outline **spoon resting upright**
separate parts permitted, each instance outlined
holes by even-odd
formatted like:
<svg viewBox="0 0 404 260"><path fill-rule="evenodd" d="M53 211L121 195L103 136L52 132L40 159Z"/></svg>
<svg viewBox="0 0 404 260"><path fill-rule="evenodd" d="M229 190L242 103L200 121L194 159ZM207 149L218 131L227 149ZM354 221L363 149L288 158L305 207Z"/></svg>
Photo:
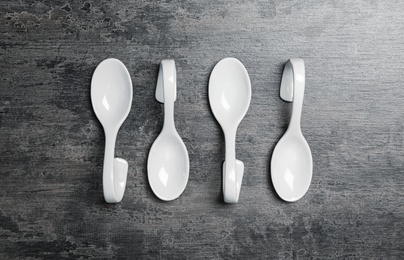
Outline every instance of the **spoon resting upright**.
<svg viewBox="0 0 404 260"><path fill-rule="evenodd" d="M128 71L123 63L116 59L111 58L103 61L98 65L93 75L91 85L91 98L94 111L97 117L103 126L105 134L105 150L103 170L103 191L106 202L111 203L116 203L121 201L123 197L126 185L128 168L128 164L126 160L119 158L114 158L115 145L118 132L120 127L127 117L131 108L133 92L131 79Z"/></svg>
<svg viewBox="0 0 404 260"><path fill-rule="evenodd" d="M302 198L308 190L312 179L312 156L310 148L302 133L300 124L305 84L305 70L304 61L299 58L294 58L289 60L285 65L282 77L280 92L281 98L286 101L293 102L293 107L289 125L287 130L274 149L271 161L271 176L274 187L279 196L284 200L289 202L293 202Z"/></svg>
<svg viewBox="0 0 404 260"><path fill-rule="evenodd" d="M224 201L227 203L238 203L244 170L244 165L242 161L236 159L236 132L238 127L248 110L251 98L251 85L248 73L243 64L238 60L234 58L225 58L218 62L211 73L209 81L209 100L212 111L216 119L222 128L225 138L225 160L223 164L223 189Z"/></svg>
<svg viewBox="0 0 404 260"><path fill-rule="evenodd" d="M185 189L189 178L189 159L187 150L175 127L174 120L174 103L176 99L176 72L174 60L162 60L160 66L156 89L156 98L159 102L164 103L164 124L161 132L153 144L150 150L147 164L148 178L152 190L159 199L166 201L170 201L175 199L180 196Z"/></svg>

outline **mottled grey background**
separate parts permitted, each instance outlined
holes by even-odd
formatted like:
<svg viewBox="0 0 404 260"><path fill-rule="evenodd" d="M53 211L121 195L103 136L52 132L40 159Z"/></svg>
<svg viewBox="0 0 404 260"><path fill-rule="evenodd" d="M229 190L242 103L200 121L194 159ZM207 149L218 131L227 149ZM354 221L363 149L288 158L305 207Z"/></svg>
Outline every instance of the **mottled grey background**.
<svg viewBox="0 0 404 260"><path fill-rule="evenodd" d="M398 1L275 1L139 1L1 0L0 8L0 258L53 258L210 259L256 258L283 259L335 259L404 258L404 150L403 146L404 54L404 1ZM90 79L97 64L107 57L116 57L125 63L132 77L134 94L132 110L118 135L116 155L129 161L128 183L123 201L115 205L104 203L102 192L103 131L93 112L90 101ZM279 84L284 63L290 57L302 57L306 63L306 88L301 127L313 153L314 173L311 188L302 200L287 204L278 198L271 183L269 162L274 146L286 129L291 105L279 99ZM224 157L224 137L210 110L207 94L209 73L217 61L228 56L236 57L244 63L250 75L253 90L251 106L237 134L237 158L245 162L245 171L239 204L224 205L221 192L221 164ZM176 126L188 149L190 157L190 178L185 192L175 201L165 203L155 197L148 184L146 169L148 151L162 128L163 111L154 94L159 62L165 58L175 58L178 75L178 94L175 108Z"/></svg>

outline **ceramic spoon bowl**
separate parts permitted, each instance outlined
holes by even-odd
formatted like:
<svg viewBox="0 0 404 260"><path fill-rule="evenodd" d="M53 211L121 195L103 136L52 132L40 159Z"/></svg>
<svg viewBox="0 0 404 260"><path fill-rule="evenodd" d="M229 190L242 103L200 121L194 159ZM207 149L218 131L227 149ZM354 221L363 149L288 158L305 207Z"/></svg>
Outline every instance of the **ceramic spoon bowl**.
<svg viewBox="0 0 404 260"><path fill-rule="evenodd" d="M237 128L241 121L244 117L248 110L251 98L251 86L248 74L245 68L241 62L234 58L227 58L218 62L211 74L209 84L209 100L214 115L221 126L226 129L230 127Z"/></svg>

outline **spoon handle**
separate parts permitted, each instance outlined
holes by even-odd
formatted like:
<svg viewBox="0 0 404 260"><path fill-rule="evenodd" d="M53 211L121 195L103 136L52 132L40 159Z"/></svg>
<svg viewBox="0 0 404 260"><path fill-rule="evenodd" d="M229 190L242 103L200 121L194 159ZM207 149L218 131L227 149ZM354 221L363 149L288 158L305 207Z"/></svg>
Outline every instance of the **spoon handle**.
<svg viewBox="0 0 404 260"><path fill-rule="evenodd" d="M293 101L293 106L292 113L289 125L288 130L298 133L301 133L301 127L300 127L303 102L305 86L305 67L303 59L299 58L291 58L286 64L284 70L284 74L289 75L289 77L283 77L283 81L281 85L281 88L288 86L291 91L293 91L292 97ZM290 80L285 81L285 78Z"/></svg>
<svg viewBox="0 0 404 260"><path fill-rule="evenodd" d="M116 203L121 201L123 197L126 185L127 176L128 168L128 163L124 159L118 158L114 158L115 145L118 129L109 130L105 129L105 150L103 172L103 187L104 197L107 203Z"/></svg>
<svg viewBox="0 0 404 260"><path fill-rule="evenodd" d="M163 91L163 97L162 101L164 102L164 121L163 130L176 131L175 127L174 118L174 104L176 93L176 71L175 64L174 60L162 60L161 62L158 80L157 86L156 97L157 99L157 93L159 89Z"/></svg>
<svg viewBox="0 0 404 260"><path fill-rule="evenodd" d="M225 134L225 161L223 165L223 185L224 201L227 203L238 203L239 194L238 183L239 176L236 165L236 152L235 148L236 136L236 131L226 131Z"/></svg>

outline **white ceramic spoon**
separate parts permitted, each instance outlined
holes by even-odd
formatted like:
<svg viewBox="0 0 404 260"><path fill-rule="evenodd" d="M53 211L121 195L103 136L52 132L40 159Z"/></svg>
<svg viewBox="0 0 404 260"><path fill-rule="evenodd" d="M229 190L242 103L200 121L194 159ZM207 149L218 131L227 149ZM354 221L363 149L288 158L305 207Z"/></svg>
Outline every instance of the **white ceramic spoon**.
<svg viewBox="0 0 404 260"><path fill-rule="evenodd" d="M304 61L298 58L288 60L284 68L281 85L280 94L281 98L286 101L293 102L293 108L289 126L287 130L274 149L271 161L271 178L276 191L283 200L290 202L296 201L303 197L308 190L312 179L312 154L309 146L302 134L300 124L305 84L305 70Z"/></svg>
<svg viewBox="0 0 404 260"><path fill-rule="evenodd" d="M174 102L176 99L176 72L174 60L163 60L161 63L157 82L156 93L156 98L159 102L164 103L164 124L161 132L153 144L149 153L147 169L148 169L148 177L151 188L157 197L165 201L173 200L180 196L185 189L189 176L189 159L186 147L176 130L174 122Z"/></svg>
<svg viewBox="0 0 404 260"><path fill-rule="evenodd" d="M129 114L132 102L133 91L131 79L128 71L123 63L116 59L111 58L103 61L98 65L93 75L91 85L91 98L94 111L99 120L103 126L105 134L105 149L103 173L103 191L106 202L111 203L116 203L122 200L126 185L128 167L128 163L124 159L118 158L114 158L114 151L117 134L120 127Z"/></svg>
<svg viewBox="0 0 404 260"><path fill-rule="evenodd" d="M214 115L224 131L226 149L225 160L223 164L223 185L224 201L227 203L237 203L239 198L244 169L244 165L242 161L236 160L236 152L235 147L236 137L236 133L238 126L245 115L249 107L251 98L251 85L248 73L242 63L238 60L234 58L225 58L217 63L210 76L209 85L209 102Z"/></svg>

